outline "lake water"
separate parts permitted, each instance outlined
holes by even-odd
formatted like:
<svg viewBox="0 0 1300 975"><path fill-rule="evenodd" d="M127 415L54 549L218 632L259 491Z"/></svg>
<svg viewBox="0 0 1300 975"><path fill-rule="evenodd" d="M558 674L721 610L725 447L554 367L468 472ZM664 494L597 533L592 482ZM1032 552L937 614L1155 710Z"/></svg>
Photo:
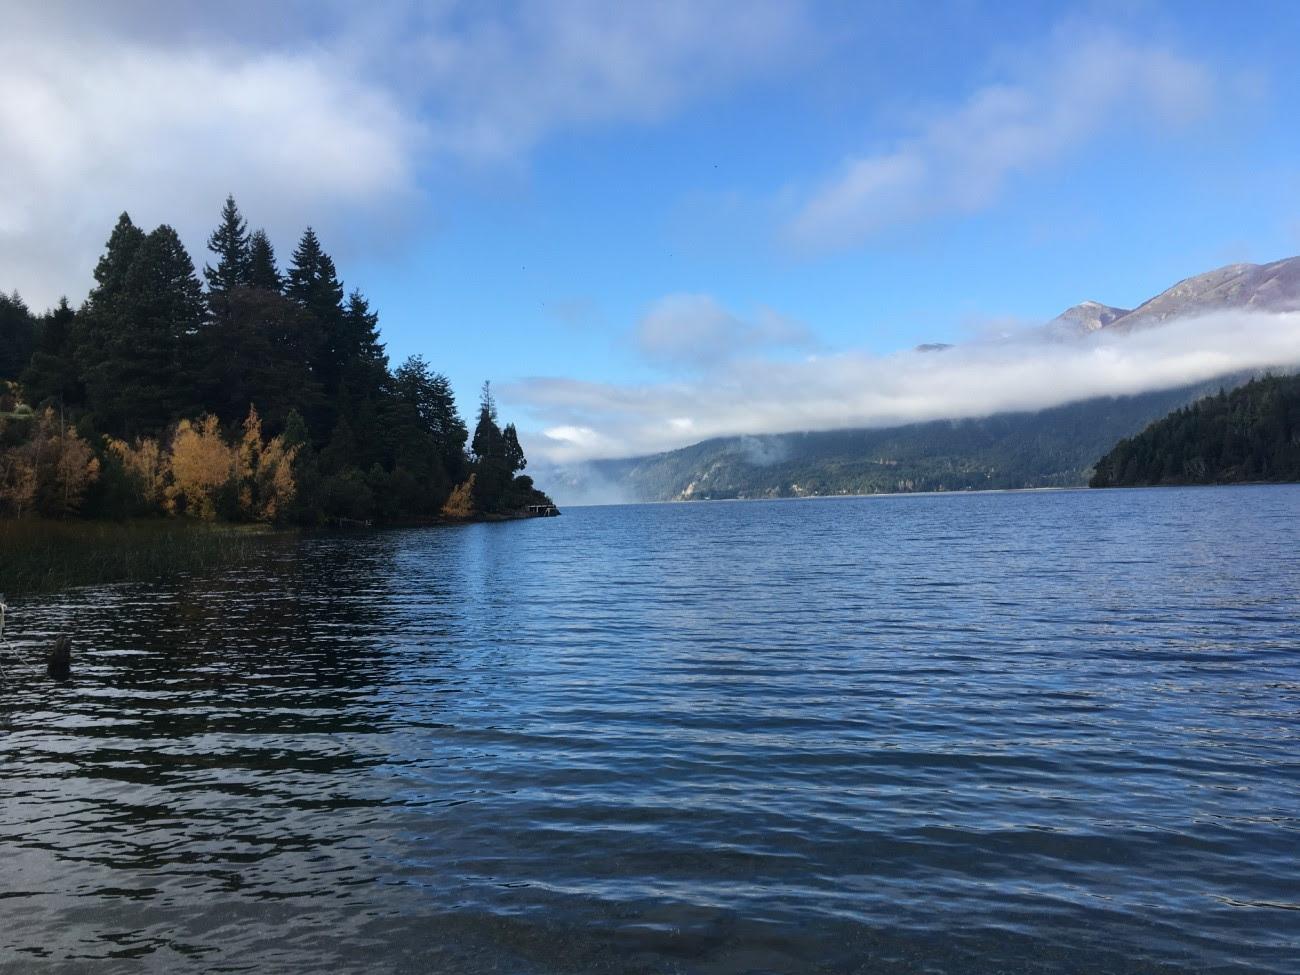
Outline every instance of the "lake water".
<svg viewBox="0 0 1300 975"><path fill-rule="evenodd" d="M0 686L0 971L663 973L1294 973L1300 969L1300 487L922 496L569 509L559 520L312 537L272 546L253 565L208 576L28 599L10 607L8 681ZM76 634L77 670L65 686L45 678L35 640L65 629Z"/></svg>

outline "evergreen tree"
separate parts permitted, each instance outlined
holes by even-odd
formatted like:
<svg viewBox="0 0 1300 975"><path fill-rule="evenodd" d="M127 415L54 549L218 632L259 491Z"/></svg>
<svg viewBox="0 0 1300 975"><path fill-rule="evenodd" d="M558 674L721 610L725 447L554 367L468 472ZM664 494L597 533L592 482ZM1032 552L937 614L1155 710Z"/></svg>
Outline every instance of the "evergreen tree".
<svg viewBox="0 0 1300 975"><path fill-rule="evenodd" d="M307 360L312 329L308 314L297 304L274 291L239 287L227 297L224 316L213 320L204 328L199 345L202 350L196 369L196 377L206 408L216 413L224 423L235 424L247 411L251 403L256 405L272 431L284 424L291 409L318 412L323 404L323 394L313 377Z"/></svg>
<svg viewBox="0 0 1300 975"><path fill-rule="evenodd" d="M106 244L106 249L97 264L93 274L97 284L90 296L91 303L110 301L121 292L136 251L145 239L145 232L133 224L128 213L122 212Z"/></svg>
<svg viewBox="0 0 1300 975"><path fill-rule="evenodd" d="M410 408L424 433L430 437L442 465L450 478L459 481L463 476L465 446L468 439L467 428L457 409L450 382L446 376L433 371L421 356L415 355L405 360L394 375L394 388L399 401Z"/></svg>
<svg viewBox="0 0 1300 975"><path fill-rule="evenodd" d="M515 426L512 422L505 427L502 436L502 449L503 459L512 474L524 469L527 465L523 450L518 440L517 433Z"/></svg>
<svg viewBox="0 0 1300 975"><path fill-rule="evenodd" d="M343 289L332 260L323 250L313 230L308 227L294 252L286 283L285 293L308 313L310 328L308 347L309 362L315 379L324 392L328 401L332 401L339 388L346 362L344 333ZM320 433L332 430L336 419L336 411L330 406L315 414L313 426Z"/></svg>
<svg viewBox="0 0 1300 975"><path fill-rule="evenodd" d="M204 314L203 294L191 260L175 231L165 224L148 234L135 250L120 290L102 314L96 310L101 329L101 356L86 373L89 404L107 430L128 435L156 432L170 422L199 408L190 351Z"/></svg>
<svg viewBox="0 0 1300 975"><path fill-rule="evenodd" d="M249 287L267 291L280 292L285 284L276 264L273 246L264 230L258 229L249 238L248 251L249 255L248 282Z"/></svg>
<svg viewBox="0 0 1300 975"><path fill-rule="evenodd" d="M485 381L481 391L479 415L472 442L472 449L475 455L473 492L475 504L479 511L493 513L503 510L513 473L505 456L505 443L503 434L499 426L496 405L490 389L490 382Z"/></svg>
<svg viewBox="0 0 1300 975"><path fill-rule="evenodd" d="M339 353L342 360L351 364L359 364L362 370L371 373L372 377L387 373L387 357L378 331L378 315L370 309L369 303L359 290L355 289L350 294L343 315L343 327Z"/></svg>
<svg viewBox="0 0 1300 975"><path fill-rule="evenodd" d="M208 286L209 300L219 300L236 288L250 284L251 264L250 240L245 221L239 211L233 196L227 196L221 215L221 222L209 237L207 247L217 258L217 267L205 266L204 273Z"/></svg>
<svg viewBox="0 0 1300 975"><path fill-rule="evenodd" d="M97 367L107 354L107 344L122 316L120 305L127 274L137 251L145 239L145 233L133 224L128 214L124 211L119 217L93 273L96 282L81 313L77 317L73 338L73 358L84 381Z"/></svg>
<svg viewBox="0 0 1300 975"><path fill-rule="evenodd" d="M30 401L39 404L57 400L61 404L70 405L82 403L84 396L79 374L73 359L73 342L76 314L64 296L55 308L39 320L35 348L29 365L22 375L22 382Z"/></svg>
<svg viewBox="0 0 1300 975"><path fill-rule="evenodd" d="M477 459L502 459L502 433L498 425L497 409L490 388L490 381L485 381L481 389L479 414L471 446Z"/></svg>
<svg viewBox="0 0 1300 975"><path fill-rule="evenodd" d="M0 293L0 380L17 380L27 365L35 343L35 323L26 305L15 291L11 296Z"/></svg>

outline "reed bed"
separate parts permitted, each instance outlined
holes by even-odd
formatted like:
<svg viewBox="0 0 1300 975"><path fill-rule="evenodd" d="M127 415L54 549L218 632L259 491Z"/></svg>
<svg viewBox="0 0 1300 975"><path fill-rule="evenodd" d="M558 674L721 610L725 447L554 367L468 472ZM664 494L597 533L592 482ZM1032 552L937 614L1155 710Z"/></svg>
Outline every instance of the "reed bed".
<svg viewBox="0 0 1300 975"><path fill-rule="evenodd" d="M45 521L41 520L0 521L0 593L10 597L80 586L149 580L179 572L199 572L250 559L274 540L290 535L260 526L219 525L167 519L118 522Z"/></svg>

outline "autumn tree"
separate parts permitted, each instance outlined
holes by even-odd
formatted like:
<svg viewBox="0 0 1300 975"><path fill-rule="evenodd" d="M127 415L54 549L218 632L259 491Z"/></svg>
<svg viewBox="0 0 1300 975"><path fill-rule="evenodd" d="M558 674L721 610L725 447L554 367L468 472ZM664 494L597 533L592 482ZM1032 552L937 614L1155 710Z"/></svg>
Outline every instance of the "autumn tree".
<svg viewBox="0 0 1300 975"><path fill-rule="evenodd" d="M68 517L80 509L88 489L99 476L100 464L89 445L51 409L47 409L25 421L31 432L25 440L0 452L0 508L15 517L21 517L34 511L47 517Z"/></svg>
<svg viewBox="0 0 1300 975"><path fill-rule="evenodd" d="M476 475L472 474L467 480L454 488L443 507L442 514L446 517L459 520L466 520L472 518L476 512Z"/></svg>
<svg viewBox="0 0 1300 975"><path fill-rule="evenodd" d="M166 506L168 485L171 469L170 457L156 438L143 437L129 444L122 440L106 438L106 451L121 467L131 484L137 500L145 510L159 511Z"/></svg>
<svg viewBox="0 0 1300 975"><path fill-rule="evenodd" d="M275 522L286 512L297 490L293 475L293 462L300 447L286 445L283 434L264 442L260 417L254 407L250 408L243 425L243 433L236 450L234 473L238 486L238 502L241 515L250 521Z"/></svg>
<svg viewBox="0 0 1300 975"><path fill-rule="evenodd" d="M222 438L217 417L209 415L196 423L184 419L179 423L171 446L171 462L172 482L167 489L167 507L170 512L188 514L206 520L217 518L221 492L233 483L236 466L236 453Z"/></svg>

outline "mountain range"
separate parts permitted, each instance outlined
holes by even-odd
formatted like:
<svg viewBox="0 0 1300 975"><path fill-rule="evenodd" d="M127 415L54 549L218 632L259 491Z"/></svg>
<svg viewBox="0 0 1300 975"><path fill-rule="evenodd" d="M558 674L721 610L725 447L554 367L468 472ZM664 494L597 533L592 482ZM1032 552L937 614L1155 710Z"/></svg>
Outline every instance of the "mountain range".
<svg viewBox="0 0 1300 975"><path fill-rule="evenodd" d="M1251 374L1233 374L1202 383L1130 396L1089 399L1035 412L1007 413L981 418L936 421L886 428L715 438L675 450L642 457L596 461L547 473L562 501L651 501L1078 486L1086 485L1097 460L1119 440L1134 435L1165 415L1221 388L1233 389L1252 378ZM1103 331L1118 334L1157 327L1171 320L1233 309L1275 312L1300 310L1300 256L1265 264L1234 264L1187 278L1130 310L1089 300L1071 307L1043 326L1052 339L1067 341ZM939 342L917 346L917 351L941 356L953 347Z"/></svg>
<svg viewBox="0 0 1300 975"><path fill-rule="evenodd" d="M1086 334L1103 329L1125 332L1158 325L1173 319L1231 309L1240 309L1277 312L1300 310L1300 257L1293 257L1266 264L1232 264L1185 279L1130 311L1092 301L1085 301L1068 309L1048 324L1048 328Z"/></svg>

